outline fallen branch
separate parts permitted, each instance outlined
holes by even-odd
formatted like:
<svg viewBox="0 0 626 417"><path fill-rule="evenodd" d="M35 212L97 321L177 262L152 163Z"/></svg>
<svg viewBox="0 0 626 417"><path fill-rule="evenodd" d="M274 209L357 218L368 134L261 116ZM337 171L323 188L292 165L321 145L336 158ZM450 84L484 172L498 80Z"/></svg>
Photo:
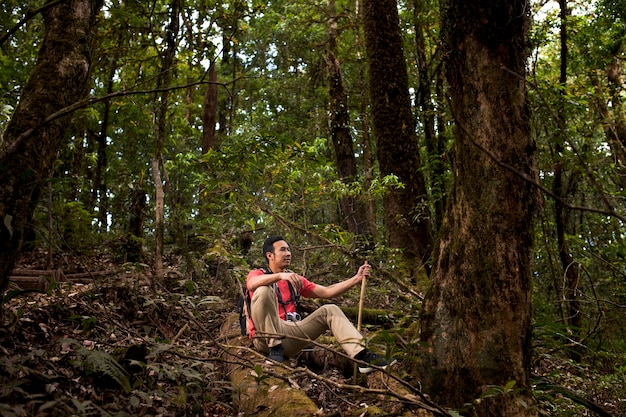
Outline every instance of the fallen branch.
<svg viewBox="0 0 626 417"><path fill-rule="evenodd" d="M42 291L47 290L48 284L52 282L57 283L67 282L78 283L89 283L98 278L114 275L118 272L114 270L109 270L90 272L66 274L60 269L50 270L20 269L15 269L9 277L10 282L15 283L20 289L36 289Z"/></svg>

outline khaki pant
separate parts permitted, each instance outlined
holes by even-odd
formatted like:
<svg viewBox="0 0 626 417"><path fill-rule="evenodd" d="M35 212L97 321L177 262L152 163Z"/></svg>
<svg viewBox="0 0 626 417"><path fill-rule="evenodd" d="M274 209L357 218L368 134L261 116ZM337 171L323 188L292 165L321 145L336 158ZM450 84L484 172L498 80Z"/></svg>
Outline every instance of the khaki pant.
<svg viewBox="0 0 626 417"><path fill-rule="evenodd" d="M284 321L279 318L277 298L272 286L261 286L255 290L251 303L251 314L255 329L255 336L253 343L258 350L265 353L269 353L269 348L282 343L285 356L289 357L294 355L329 329L348 356L353 357L364 348L362 336L338 307L333 304L324 305L299 322ZM306 340L289 339L295 337Z"/></svg>

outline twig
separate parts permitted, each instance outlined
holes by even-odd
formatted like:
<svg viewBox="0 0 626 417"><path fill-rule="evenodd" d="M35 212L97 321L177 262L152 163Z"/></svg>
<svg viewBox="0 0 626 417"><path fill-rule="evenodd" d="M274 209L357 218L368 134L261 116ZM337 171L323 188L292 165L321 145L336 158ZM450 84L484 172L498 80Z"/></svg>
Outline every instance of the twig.
<svg viewBox="0 0 626 417"><path fill-rule="evenodd" d="M184 324L184 325L171 340L171 344L175 344L176 342L187 329L189 328L189 324L187 323Z"/></svg>

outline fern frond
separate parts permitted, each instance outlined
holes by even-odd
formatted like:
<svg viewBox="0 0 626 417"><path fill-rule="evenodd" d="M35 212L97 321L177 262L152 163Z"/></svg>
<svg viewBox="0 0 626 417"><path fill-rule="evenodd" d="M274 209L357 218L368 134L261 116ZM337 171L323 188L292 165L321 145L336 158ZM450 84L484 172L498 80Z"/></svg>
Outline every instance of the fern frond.
<svg viewBox="0 0 626 417"><path fill-rule="evenodd" d="M101 372L114 380L123 388L125 392L129 392L132 390L129 375L125 369L107 352L96 350L89 350L82 348L77 353L84 357L87 364L95 371Z"/></svg>

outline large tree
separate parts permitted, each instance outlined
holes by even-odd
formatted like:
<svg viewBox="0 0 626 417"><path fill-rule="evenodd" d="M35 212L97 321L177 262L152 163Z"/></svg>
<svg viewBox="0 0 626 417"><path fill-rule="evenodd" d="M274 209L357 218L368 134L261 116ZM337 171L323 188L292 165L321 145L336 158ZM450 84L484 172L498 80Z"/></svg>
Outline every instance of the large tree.
<svg viewBox="0 0 626 417"><path fill-rule="evenodd" d="M328 74L329 98L329 127L331 140L333 145L335 161L339 178L343 183L349 186L357 180L358 174L358 169L351 130L348 99L342 74L342 69L338 56L338 42L339 30L336 16L337 12L335 0L327 0L329 17L328 44L324 57ZM341 197L339 204L341 225L362 239L371 240L374 236L374 225L368 221L366 204L361 197L348 194Z"/></svg>
<svg viewBox="0 0 626 417"><path fill-rule="evenodd" d="M529 179L535 177L534 158L535 146L530 134L528 109L525 85L526 35L529 23L528 3L520 0L486 0L475 2L448 0L442 4L442 34L447 78L453 115L456 123L453 150L453 183L448 210L435 251L435 261L431 288L425 299L421 324L421 341L425 344L423 389L439 403L460 409L484 395L489 387L501 386L500 394L474 402L476 416L536 416L529 384L531 327L531 266L533 246L532 220L536 204L536 190Z"/></svg>
<svg viewBox="0 0 626 417"><path fill-rule="evenodd" d="M64 2L43 11L45 32L37 63L21 95L19 104L5 132L0 148L0 272L1 287L5 286L22 244L40 194L41 188L50 177L55 160L70 120L69 116L55 117L55 113L75 103L85 96L89 84L90 62L90 39L102 1L98 0L74 0Z"/></svg>
<svg viewBox="0 0 626 417"><path fill-rule="evenodd" d="M407 266L414 272L429 261L432 248L432 239L425 181L422 174L418 143L409 93L408 75L403 50L396 0L365 0L363 4L363 24L368 62L373 128L377 146L377 156L381 176L395 175L403 185L390 191L384 196L385 224L388 244L395 248L402 248Z"/></svg>

